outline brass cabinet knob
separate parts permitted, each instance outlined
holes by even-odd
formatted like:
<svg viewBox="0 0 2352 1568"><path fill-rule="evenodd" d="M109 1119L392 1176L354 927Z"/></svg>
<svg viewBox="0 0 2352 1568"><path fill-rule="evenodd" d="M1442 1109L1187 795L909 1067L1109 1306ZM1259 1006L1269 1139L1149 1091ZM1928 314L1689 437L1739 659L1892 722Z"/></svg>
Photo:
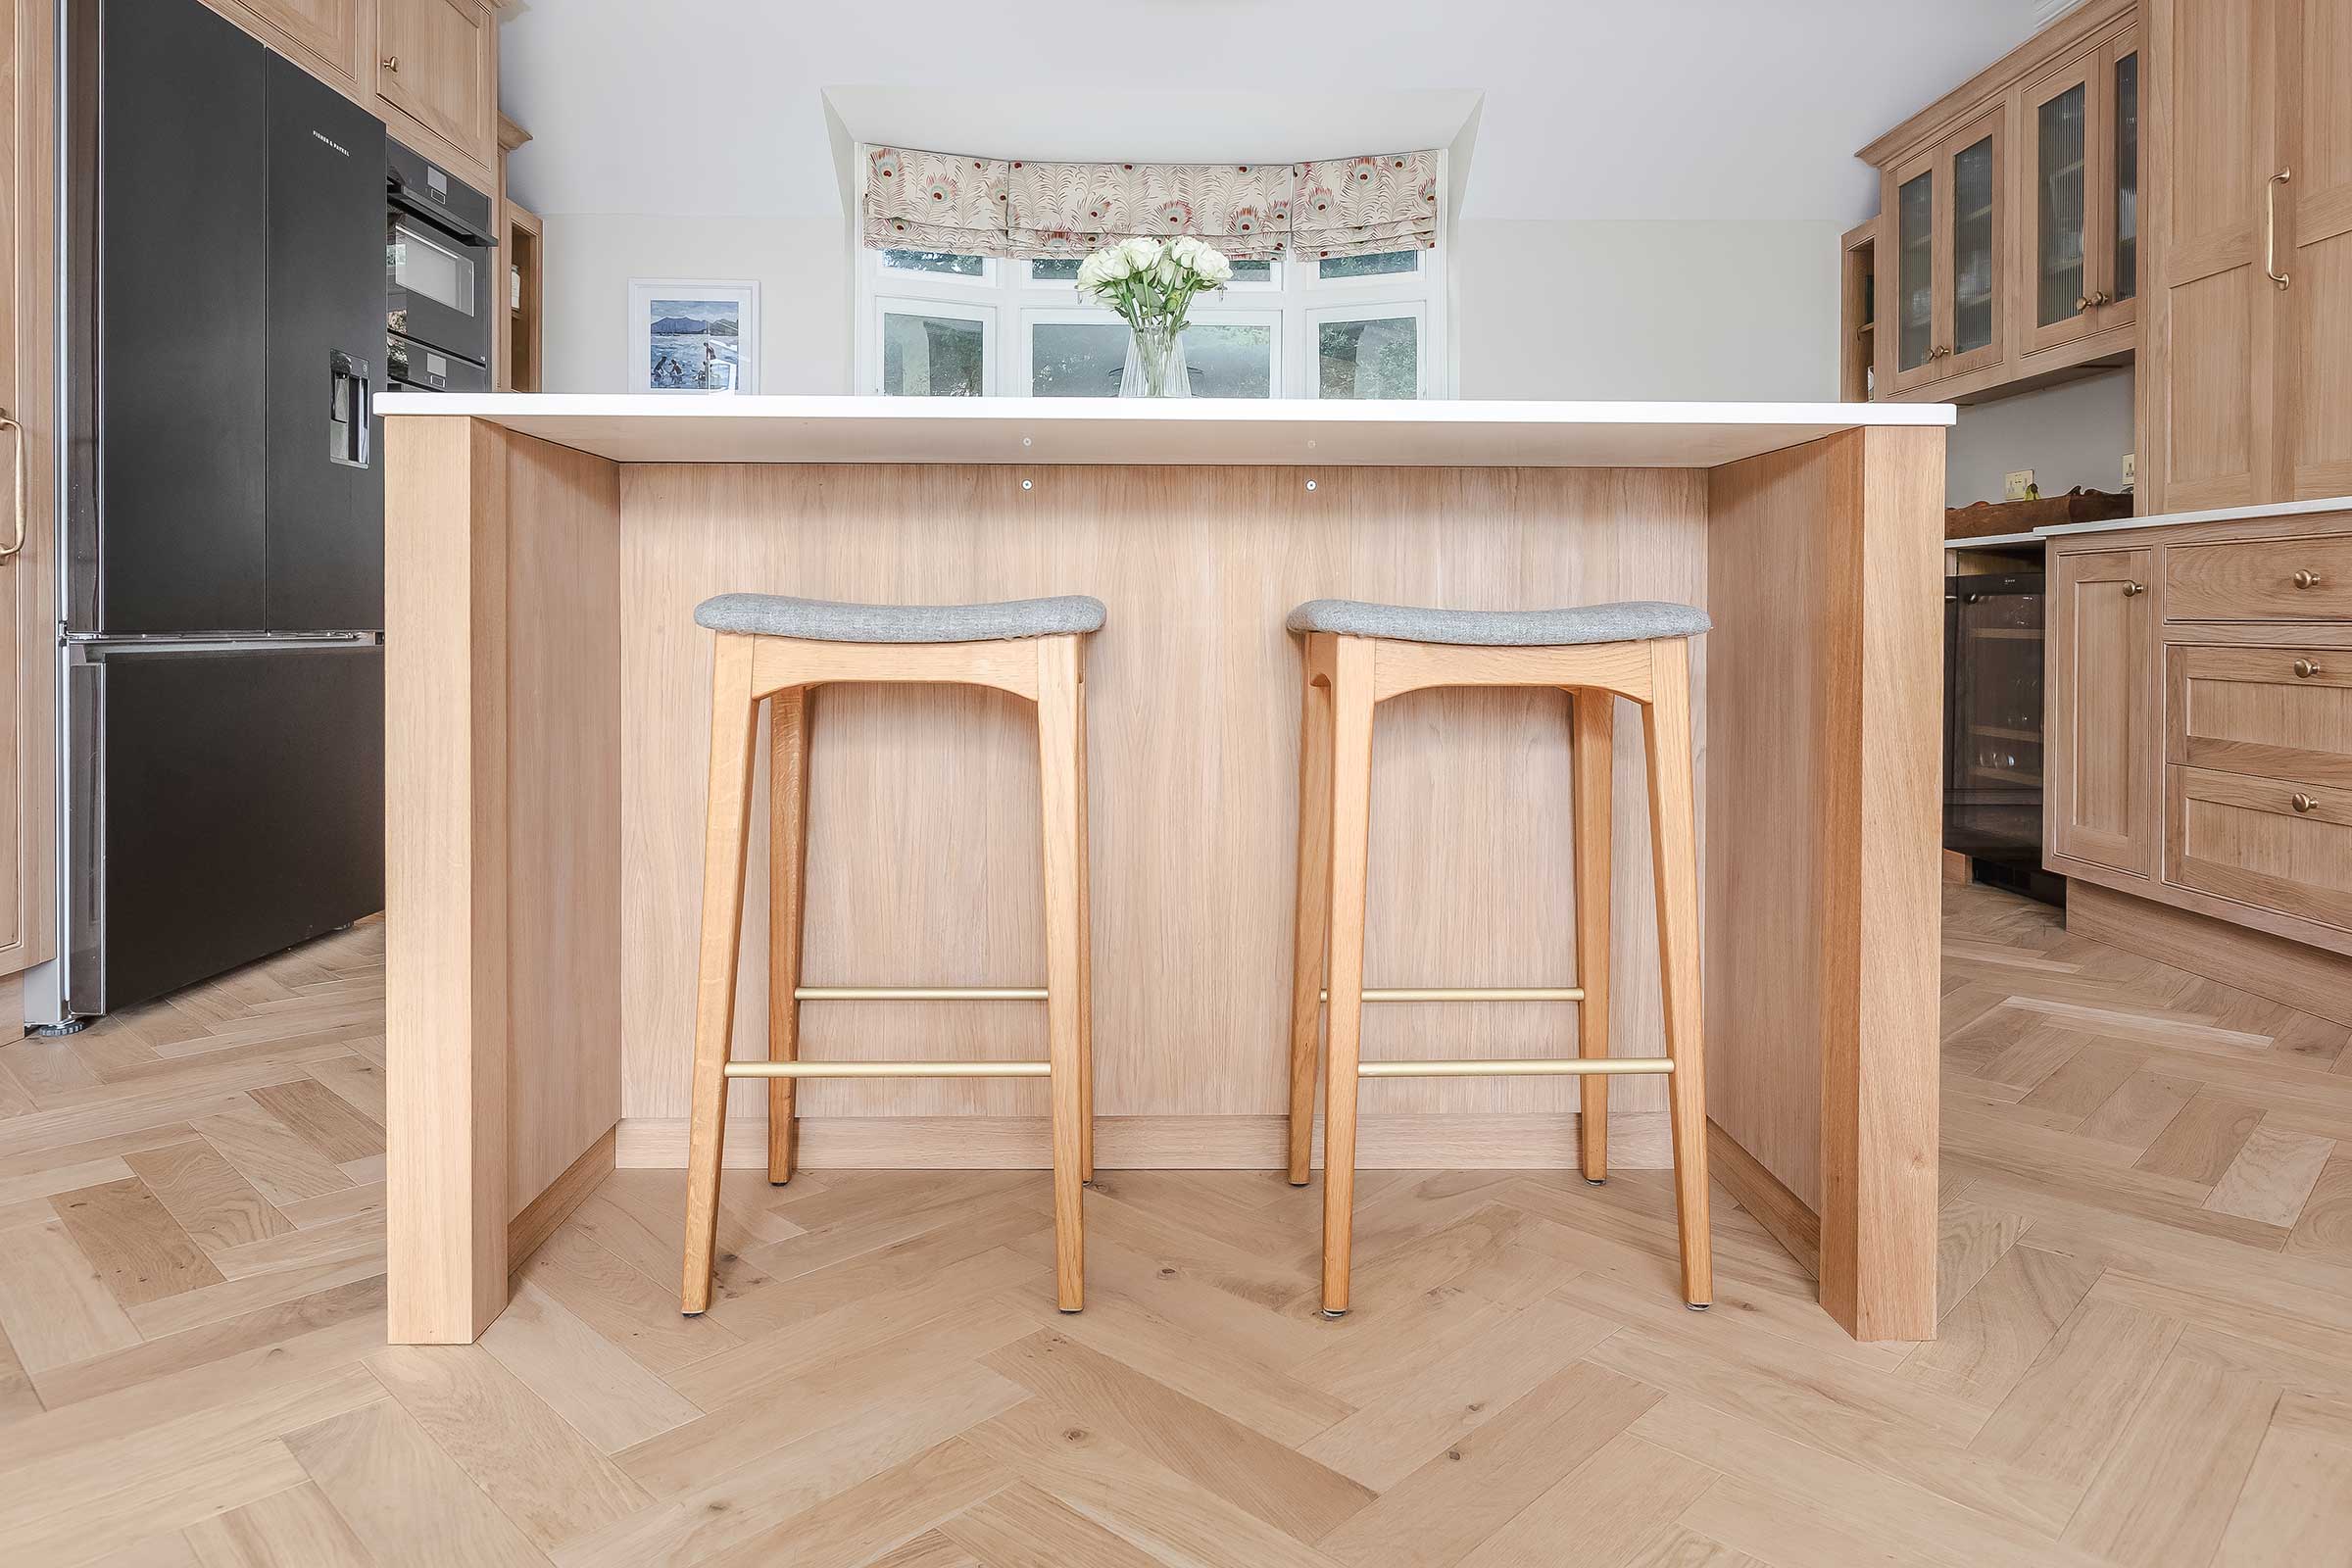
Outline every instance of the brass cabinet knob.
<svg viewBox="0 0 2352 1568"><path fill-rule="evenodd" d="M2145 592L2145 585L2136 581L2127 581L2123 586L2123 590L2126 597L2133 597Z"/></svg>
<svg viewBox="0 0 2352 1568"><path fill-rule="evenodd" d="M2309 794L2297 793L2290 798L2291 808L2298 813L2307 813L2316 808L2318 803Z"/></svg>
<svg viewBox="0 0 2352 1568"><path fill-rule="evenodd" d="M2292 664L2292 671L2297 678L2310 679L2322 673L2322 667L2312 660L2305 658L2297 658Z"/></svg>
<svg viewBox="0 0 2352 1568"><path fill-rule="evenodd" d="M2094 306L2103 306L2113 302L2113 297L2103 289L2092 293L2089 297L2090 304Z"/></svg>
<svg viewBox="0 0 2352 1568"><path fill-rule="evenodd" d="M2319 585L2322 581L2320 574L2306 569L2298 569L2292 576L2293 585L2298 589L2309 589Z"/></svg>
<svg viewBox="0 0 2352 1568"><path fill-rule="evenodd" d="M396 74L400 68L400 61L398 55L388 55L383 57L380 63L382 69Z"/></svg>
<svg viewBox="0 0 2352 1568"><path fill-rule="evenodd" d="M2089 295L2079 295L2075 303L2075 308L2078 313L2085 310L2095 302Z"/></svg>

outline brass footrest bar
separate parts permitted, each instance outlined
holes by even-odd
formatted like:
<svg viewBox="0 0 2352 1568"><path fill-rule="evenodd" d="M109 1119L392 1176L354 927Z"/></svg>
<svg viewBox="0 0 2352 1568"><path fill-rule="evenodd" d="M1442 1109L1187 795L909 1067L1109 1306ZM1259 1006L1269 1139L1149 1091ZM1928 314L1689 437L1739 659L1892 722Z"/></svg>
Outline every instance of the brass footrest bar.
<svg viewBox="0 0 2352 1568"><path fill-rule="evenodd" d="M1014 1077L1047 1077L1051 1072L1050 1062L1029 1060L946 1062L897 1061L793 1061L729 1060L724 1067L725 1078L868 1078L872 1079L928 1077L951 1078Z"/></svg>
<svg viewBox="0 0 2352 1568"><path fill-rule="evenodd" d="M1504 1076L1543 1075L1599 1076L1664 1074L1674 1070L1671 1058L1662 1057L1592 1058L1558 1058L1418 1060L1363 1060L1358 1064L1359 1077Z"/></svg>
<svg viewBox="0 0 2352 1568"><path fill-rule="evenodd" d="M1046 1001L1049 994L1045 988L999 987L888 987L804 986L796 989L796 1000L804 1002L833 1002Z"/></svg>
<svg viewBox="0 0 2352 1568"><path fill-rule="evenodd" d="M1556 1003L1580 1003L1585 1000L1585 990L1579 986L1550 988L1367 988L1360 993L1363 1003L1551 1002ZM1329 1002L1328 989L1319 992L1320 1001Z"/></svg>

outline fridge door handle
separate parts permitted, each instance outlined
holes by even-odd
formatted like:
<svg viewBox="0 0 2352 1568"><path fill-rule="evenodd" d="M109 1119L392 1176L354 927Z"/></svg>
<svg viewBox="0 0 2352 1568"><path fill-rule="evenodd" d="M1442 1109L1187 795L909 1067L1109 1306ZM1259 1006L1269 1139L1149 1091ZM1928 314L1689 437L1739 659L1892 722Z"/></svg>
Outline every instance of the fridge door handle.
<svg viewBox="0 0 2352 1568"><path fill-rule="evenodd" d="M10 539L0 550L0 561L13 557L24 547L25 539L28 487L24 432L20 422L0 410L0 427L4 427L10 438L13 451L13 521Z"/></svg>

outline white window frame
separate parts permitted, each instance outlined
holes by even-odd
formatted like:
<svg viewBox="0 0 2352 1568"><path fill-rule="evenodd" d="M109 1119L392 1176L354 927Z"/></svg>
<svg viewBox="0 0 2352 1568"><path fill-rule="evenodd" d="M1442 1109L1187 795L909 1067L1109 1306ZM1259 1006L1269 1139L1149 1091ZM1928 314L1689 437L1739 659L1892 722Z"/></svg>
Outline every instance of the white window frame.
<svg viewBox="0 0 2352 1568"><path fill-rule="evenodd" d="M1411 317L1419 323L1417 396L1427 400L1454 395L1448 337L1450 307L1445 234L1437 247L1419 249L1413 271L1323 280L1315 258L1278 258L1266 282L1235 282L1219 293L1200 296L1190 320L1202 324L1274 318L1273 395L1277 400L1318 397L1315 326L1324 320ZM978 278L890 268L879 251L864 248L852 220L853 381L860 393L879 393L882 369L881 331L885 308L984 319L984 367L990 395L1029 397L1031 371L1030 321L1114 318L1081 299L1073 283L1032 281L1027 260L985 258ZM1439 209L1446 210L1447 156L1439 157ZM860 199L867 161L860 146L857 166ZM1002 341L1005 329L1018 334L1013 344Z"/></svg>
<svg viewBox="0 0 2352 1568"><path fill-rule="evenodd" d="M926 293L913 295L877 295L872 313L871 350L859 388L870 395L883 395L882 379L885 363L881 339L883 321L887 315L898 314L971 320L981 323L983 354L981 395L992 395L999 382L1000 367L1003 361L1000 312L995 305L972 299L942 298ZM893 276L910 275L894 270Z"/></svg>
<svg viewBox="0 0 2352 1568"><path fill-rule="evenodd" d="M1379 301L1363 300L1317 307L1300 313L1298 328L1298 351L1305 383L1303 396L1320 399L1318 327L1325 322L1412 318L1416 328L1416 397L1423 400L1440 395L1432 391L1433 383L1441 382L1433 351L1430 314L1425 301L1401 302L1392 299Z"/></svg>
<svg viewBox="0 0 2352 1568"><path fill-rule="evenodd" d="M1030 327L1039 324L1093 324L1125 328L1114 315L1099 306L1070 303L1024 305L1019 312L1015 363L1008 365L1011 396L1034 396L1034 343ZM1288 353L1284 315L1279 309L1218 306L1195 308L1188 317L1187 327L1213 325L1246 325L1269 328L1270 400L1282 396L1282 375Z"/></svg>

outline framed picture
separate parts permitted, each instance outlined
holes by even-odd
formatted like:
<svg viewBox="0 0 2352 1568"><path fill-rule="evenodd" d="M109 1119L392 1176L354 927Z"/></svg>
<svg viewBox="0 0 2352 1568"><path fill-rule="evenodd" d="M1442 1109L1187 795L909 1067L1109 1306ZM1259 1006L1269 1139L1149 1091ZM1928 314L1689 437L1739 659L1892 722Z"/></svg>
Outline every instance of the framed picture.
<svg viewBox="0 0 2352 1568"><path fill-rule="evenodd" d="M687 393L751 392L758 391L759 285L754 281L637 279L629 284L629 341L631 391Z"/></svg>

